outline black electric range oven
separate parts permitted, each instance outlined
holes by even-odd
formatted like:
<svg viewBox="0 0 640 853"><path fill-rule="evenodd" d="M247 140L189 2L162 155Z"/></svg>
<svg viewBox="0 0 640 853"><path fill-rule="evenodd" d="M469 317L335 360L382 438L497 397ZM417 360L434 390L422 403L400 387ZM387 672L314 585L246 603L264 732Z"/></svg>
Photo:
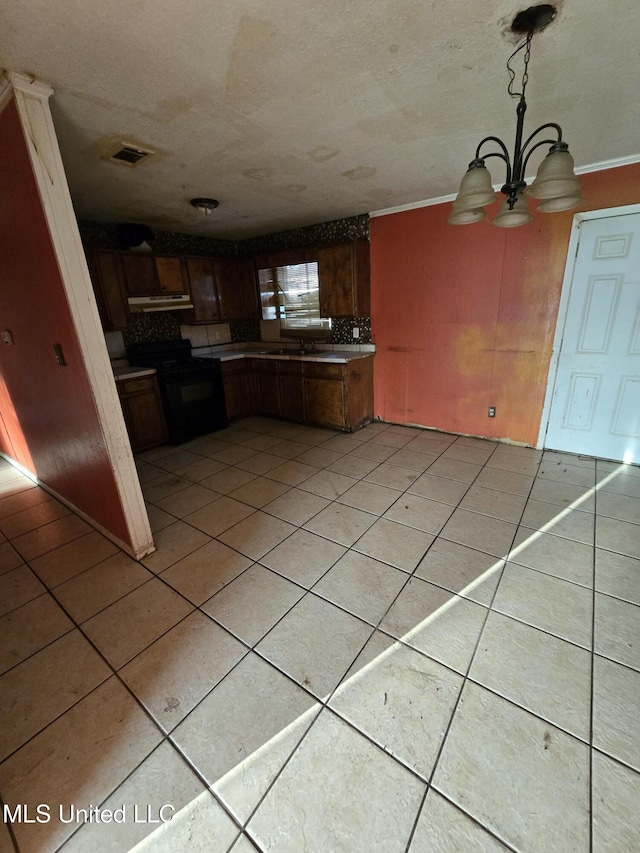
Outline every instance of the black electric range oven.
<svg viewBox="0 0 640 853"><path fill-rule="evenodd" d="M199 358L191 355L191 344L189 340L173 340L175 341L132 344L126 348L127 357L131 366L151 367L156 369L171 444L179 444L208 433L225 428L228 424L220 360L213 358Z"/></svg>

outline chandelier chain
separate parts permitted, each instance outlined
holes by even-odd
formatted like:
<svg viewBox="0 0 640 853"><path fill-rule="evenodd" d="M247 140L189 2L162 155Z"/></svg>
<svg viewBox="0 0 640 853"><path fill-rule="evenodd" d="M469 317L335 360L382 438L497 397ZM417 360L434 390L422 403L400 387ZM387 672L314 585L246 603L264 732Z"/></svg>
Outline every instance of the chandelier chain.
<svg viewBox="0 0 640 853"><path fill-rule="evenodd" d="M516 98L524 99L527 84L529 79L528 72L528 67L530 59L531 47L531 43L533 35L533 30L527 34L525 39L510 56L507 62L507 68L509 75L508 93L511 97ZM514 91L513 86L516 75L514 70L511 65L512 61L521 50L524 50L524 67L522 79L522 91L518 92Z"/></svg>

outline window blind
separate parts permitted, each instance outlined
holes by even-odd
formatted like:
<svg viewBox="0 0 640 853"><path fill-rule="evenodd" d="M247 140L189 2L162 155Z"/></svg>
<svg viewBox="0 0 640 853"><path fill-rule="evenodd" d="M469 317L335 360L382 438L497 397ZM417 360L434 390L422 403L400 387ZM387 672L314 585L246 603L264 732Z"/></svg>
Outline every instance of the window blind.
<svg viewBox="0 0 640 853"><path fill-rule="evenodd" d="M258 271L263 319L279 319L282 328L302 331L310 329L330 329L330 319L319 317L319 287L317 262L305 263L261 269Z"/></svg>

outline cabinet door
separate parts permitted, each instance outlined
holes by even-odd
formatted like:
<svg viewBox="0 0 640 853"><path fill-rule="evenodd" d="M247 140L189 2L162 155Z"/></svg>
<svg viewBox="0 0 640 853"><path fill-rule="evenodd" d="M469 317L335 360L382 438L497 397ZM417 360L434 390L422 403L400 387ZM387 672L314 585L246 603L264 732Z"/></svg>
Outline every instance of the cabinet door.
<svg viewBox="0 0 640 853"><path fill-rule="evenodd" d="M213 265L218 295L220 316L225 321L242 318L242 305L241 292L237 276L236 263L235 259L215 259Z"/></svg>
<svg viewBox="0 0 640 853"><path fill-rule="evenodd" d="M366 316L370 313L369 256L369 243L365 240L355 240L349 243L320 248L317 253L319 284L320 315L324 317L355 316Z"/></svg>
<svg viewBox="0 0 640 853"><path fill-rule="evenodd" d="M280 410L281 417L294 421L301 422L305 420L304 394L303 379L301 375L298 376L285 374L279 376Z"/></svg>
<svg viewBox="0 0 640 853"><path fill-rule="evenodd" d="M236 264L238 282L241 296L242 314L242 319L260 319L260 314L258 304L258 292L257 279L253 260L239 260Z"/></svg>
<svg viewBox="0 0 640 853"><path fill-rule="evenodd" d="M251 404L249 378L247 372L239 372L224 377L223 380L227 412L229 419L232 419L244 416L250 413L251 409Z"/></svg>
<svg viewBox="0 0 640 853"><path fill-rule="evenodd" d="M258 410L263 414L275 416L280 416L279 386L278 377L274 370L273 372L257 372L255 375L255 383L258 406Z"/></svg>
<svg viewBox="0 0 640 853"><path fill-rule="evenodd" d="M194 306L193 315L193 323L204 323L219 322L220 316L212 262L209 258L190 257L186 259L186 266L188 274L190 292Z"/></svg>
<svg viewBox="0 0 640 853"><path fill-rule="evenodd" d="M126 329L129 322L129 312L123 286L122 271L118 255L114 252L102 251L96 251L89 256L88 263L95 294L104 330L109 331Z"/></svg>
<svg viewBox="0 0 640 853"><path fill-rule="evenodd" d="M132 448L136 452L163 444L167 439L167 430L165 418L155 377L144 377L139 379L121 381L118 385L118 390L121 396L121 402Z"/></svg>
<svg viewBox="0 0 640 853"><path fill-rule="evenodd" d="M139 253L122 253L121 258L124 275L125 287L128 296L138 296L157 295L158 289L154 259L151 255Z"/></svg>
<svg viewBox="0 0 640 853"><path fill-rule="evenodd" d="M188 292L182 261L181 257L155 256L155 262L156 270L160 293L184 293Z"/></svg>
<svg viewBox="0 0 640 853"><path fill-rule="evenodd" d="M344 416L344 384L342 380L305 377L304 384L306 420L319 425L332 426L343 429L345 425Z"/></svg>

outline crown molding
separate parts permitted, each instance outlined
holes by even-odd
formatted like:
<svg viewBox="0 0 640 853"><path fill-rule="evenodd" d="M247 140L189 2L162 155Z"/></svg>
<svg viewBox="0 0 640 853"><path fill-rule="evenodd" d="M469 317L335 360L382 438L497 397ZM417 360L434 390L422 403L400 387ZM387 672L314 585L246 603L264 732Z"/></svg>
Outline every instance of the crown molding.
<svg viewBox="0 0 640 853"><path fill-rule="evenodd" d="M640 153L638 154L598 162L593 164L577 167L574 170L576 174L584 174L635 164L640 162Z"/></svg>
<svg viewBox="0 0 640 853"><path fill-rule="evenodd" d="M369 212L369 217L374 218L450 202L454 201L456 193L447 195L397 206ZM629 165L640 163L640 153L633 155L612 159L582 166L574 168L575 173L579 175L606 170ZM497 191L501 189L502 184L496 184L493 188ZM531 176L527 179L532 180L534 176Z"/></svg>

